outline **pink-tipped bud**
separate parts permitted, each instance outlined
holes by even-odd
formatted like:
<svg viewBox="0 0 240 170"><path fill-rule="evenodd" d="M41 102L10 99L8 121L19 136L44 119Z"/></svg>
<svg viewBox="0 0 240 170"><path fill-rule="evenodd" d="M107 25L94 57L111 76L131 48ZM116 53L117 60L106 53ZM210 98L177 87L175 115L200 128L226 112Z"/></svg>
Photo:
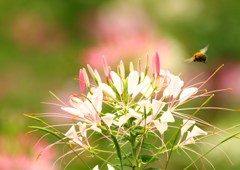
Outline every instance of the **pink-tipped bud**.
<svg viewBox="0 0 240 170"><path fill-rule="evenodd" d="M108 67L107 62L105 56L102 57L103 61L103 70L106 77L108 76Z"/></svg>
<svg viewBox="0 0 240 170"><path fill-rule="evenodd" d="M111 71L110 65L108 68L108 72L107 75L108 79L112 80L110 73Z"/></svg>
<svg viewBox="0 0 240 170"><path fill-rule="evenodd" d="M111 70L110 65L107 70L107 77L106 77L108 85L110 83L110 79L112 82L111 73L110 75Z"/></svg>
<svg viewBox="0 0 240 170"><path fill-rule="evenodd" d="M85 68L83 68L83 73L85 84L87 87L88 89L90 86L90 84L88 76Z"/></svg>
<svg viewBox="0 0 240 170"><path fill-rule="evenodd" d="M158 77L160 74L160 58L158 53L156 51L154 62L155 72L157 75Z"/></svg>
<svg viewBox="0 0 240 170"><path fill-rule="evenodd" d="M107 81L108 83L110 79L111 81L110 71L111 73L111 68L112 67L108 66L105 56L103 56L103 68L105 76L106 76Z"/></svg>
<svg viewBox="0 0 240 170"><path fill-rule="evenodd" d="M85 82L83 70L81 69L80 68L79 77L79 86L82 93L84 93L85 86Z"/></svg>

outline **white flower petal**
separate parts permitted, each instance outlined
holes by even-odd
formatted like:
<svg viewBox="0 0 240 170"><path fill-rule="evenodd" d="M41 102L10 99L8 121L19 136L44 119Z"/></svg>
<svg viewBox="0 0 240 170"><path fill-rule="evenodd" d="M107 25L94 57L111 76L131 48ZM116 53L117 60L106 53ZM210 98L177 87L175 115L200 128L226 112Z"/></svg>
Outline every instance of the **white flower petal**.
<svg viewBox="0 0 240 170"><path fill-rule="evenodd" d="M61 107L61 109L75 116L78 116L83 118L84 116L84 114L79 110L75 108L69 107Z"/></svg>
<svg viewBox="0 0 240 170"><path fill-rule="evenodd" d="M187 131L191 126L195 124L195 121L191 120L183 120L183 125L181 129L181 137L186 131L187 133Z"/></svg>
<svg viewBox="0 0 240 170"><path fill-rule="evenodd" d="M96 112L96 111L92 103L89 102L91 101L86 100L79 108L84 114L85 116L91 114L95 114Z"/></svg>
<svg viewBox="0 0 240 170"><path fill-rule="evenodd" d="M91 101L94 108L95 110L96 108L97 112L101 112L102 108L102 104L103 96L102 89L99 87L98 87L93 91L93 95L90 96L89 99Z"/></svg>
<svg viewBox="0 0 240 170"><path fill-rule="evenodd" d="M163 93L164 98L165 97L169 97L173 96L173 98L176 98L179 94L183 85L184 85L184 83L178 76L170 75L170 83L168 85L165 89Z"/></svg>
<svg viewBox="0 0 240 170"><path fill-rule="evenodd" d="M156 116L157 116L164 107L166 103L162 102L163 101L153 99L152 101L152 105L151 106L153 111L153 115Z"/></svg>
<svg viewBox="0 0 240 170"><path fill-rule="evenodd" d="M114 99L116 99L116 95L114 91L113 91L111 87L104 83L100 83L100 87L102 88L103 92L104 92Z"/></svg>
<svg viewBox="0 0 240 170"><path fill-rule="evenodd" d="M141 77L141 83L137 85L134 91L133 92L133 98L134 98L141 92L145 97L149 97L152 94L153 90L151 83L151 81L149 77L147 76L144 77L144 75L142 72Z"/></svg>
<svg viewBox="0 0 240 170"><path fill-rule="evenodd" d="M139 79L139 75L137 71L133 71L129 74L128 79L128 94L131 95L136 88L138 84Z"/></svg>
<svg viewBox="0 0 240 170"><path fill-rule="evenodd" d="M80 145L84 145L83 144L80 137L79 138L75 129L75 127L73 124L70 129L65 133L66 138L67 137L76 143Z"/></svg>
<svg viewBox="0 0 240 170"><path fill-rule="evenodd" d="M181 93L179 99L179 103L181 103L188 99L188 98L192 96L198 92L198 88L192 87L190 88L185 88Z"/></svg>
<svg viewBox="0 0 240 170"><path fill-rule="evenodd" d="M168 126L167 122L161 122L157 120L154 120L154 124L157 129L160 133L161 135L164 134L165 131L167 130Z"/></svg>
<svg viewBox="0 0 240 170"><path fill-rule="evenodd" d="M144 86L148 86L148 84L144 83L140 83L140 84L136 86L136 87L133 91L132 98L134 98L146 87Z"/></svg>
<svg viewBox="0 0 240 170"><path fill-rule="evenodd" d="M144 84L143 89L142 87L141 93L147 98L153 93L153 89L151 83L151 79L147 76L143 79L145 80L141 83Z"/></svg>
<svg viewBox="0 0 240 170"><path fill-rule="evenodd" d="M105 122L103 123L107 123L105 124L109 127L112 125L115 115L110 113L106 113L105 116L102 117L102 120Z"/></svg>
<svg viewBox="0 0 240 170"><path fill-rule="evenodd" d="M192 130L191 132L186 130L188 129L194 124L195 124L195 121L189 120L183 120L184 125L185 124L182 128L181 131L181 135L182 135L187 131L187 136L184 142L182 142L183 145L190 144L194 144L195 142L194 137L201 135L207 135L207 132L206 132L199 128L195 125Z"/></svg>
<svg viewBox="0 0 240 170"><path fill-rule="evenodd" d="M195 143L195 140L194 140L192 135L190 131L189 132L188 130L186 139L183 143L184 145L189 144L191 144Z"/></svg>
<svg viewBox="0 0 240 170"><path fill-rule="evenodd" d="M184 85L184 82L177 76L176 75L174 81L173 86L174 84L173 89L173 98L176 98L179 94L183 85Z"/></svg>
<svg viewBox="0 0 240 170"><path fill-rule="evenodd" d="M169 71L168 70L160 69L160 75L161 75L165 77L167 76L168 73L169 75Z"/></svg>
<svg viewBox="0 0 240 170"><path fill-rule="evenodd" d="M69 101L70 103L73 107L78 108L83 102L78 96L72 95L71 94Z"/></svg>
<svg viewBox="0 0 240 170"><path fill-rule="evenodd" d="M115 86L119 94L121 95L123 91L123 84L121 78L117 75L119 74L117 74L113 71L110 72L110 73L113 83Z"/></svg>
<svg viewBox="0 0 240 170"><path fill-rule="evenodd" d="M151 85L149 86L148 87L145 92L144 90L142 93L146 98L147 98L151 96L153 92L153 89Z"/></svg>
<svg viewBox="0 0 240 170"><path fill-rule="evenodd" d="M128 121L128 119L132 116L130 114L126 114L122 116L117 120L119 121L115 122L116 125L120 127Z"/></svg>
<svg viewBox="0 0 240 170"><path fill-rule="evenodd" d="M109 164L107 164L108 170L116 170Z"/></svg>
<svg viewBox="0 0 240 170"><path fill-rule="evenodd" d="M149 115L149 117L148 115L145 121L144 119L141 123L141 126L143 126L147 125L153 121L154 120L153 115Z"/></svg>
<svg viewBox="0 0 240 170"><path fill-rule="evenodd" d="M65 133L65 136L72 139L75 138L76 134L75 126L73 124L70 129Z"/></svg>
<svg viewBox="0 0 240 170"><path fill-rule="evenodd" d="M204 131L195 125L192 130L191 133L192 137L194 137L202 135L207 135L207 132Z"/></svg>
<svg viewBox="0 0 240 170"><path fill-rule="evenodd" d="M101 133L102 132L100 128L97 127L97 124L93 124L90 128L95 131L99 133Z"/></svg>
<svg viewBox="0 0 240 170"><path fill-rule="evenodd" d="M101 78L97 70L95 68L94 72L95 70L95 77L98 83L101 83Z"/></svg>
<svg viewBox="0 0 240 170"><path fill-rule="evenodd" d="M169 109L168 111L164 112L160 119L161 119L161 122L174 122L175 120L171 112L170 111Z"/></svg>
<svg viewBox="0 0 240 170"><path fill-rule="evenodd" d="M84 123L78 122L77 124L79 127L79 131L80 131L82 136L85 137L87 136L87 127L86 123Z"/></svg>
<svg viewBox="0 0 240 170"><path fill-rule="evenodd" d="M138 107L136 107L136 110L140 110L138 111L142 112L146 111L148 113L150 109L151 105L150 101L148 100L142 100L137 103L138 105Z"/></svg>
<svg viewBox="0 0 240 170"><path fill-rule="evenodd" d="M129 109L129 114L133 117L139 120L142 120L142 114L139 113L130 108Z"/></svg>
<svg viewBox="0 0 240 170"><path fill-rule="evenodd" d="M97 165L91 170L99 170L99 166Z"/></svg>

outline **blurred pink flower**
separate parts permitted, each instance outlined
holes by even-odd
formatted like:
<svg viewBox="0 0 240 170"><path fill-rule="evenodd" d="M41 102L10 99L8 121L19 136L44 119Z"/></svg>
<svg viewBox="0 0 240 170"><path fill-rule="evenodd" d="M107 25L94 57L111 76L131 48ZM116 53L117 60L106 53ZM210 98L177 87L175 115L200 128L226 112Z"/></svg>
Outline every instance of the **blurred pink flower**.
<svg viewBox="0 0 240 170"><path fill-rule="evenodd" d="M8 155L0 155L0 164L1 170L56 170L56 168L52 168L52 163L45 160L38 160L31 158L28 157L24 155L16 155L12 156Z"/></svg>
<svg viewBox="0 0 240 170"><path fill-rule="evenodd" d="M123 40L119 40L114 42L112 41L103 42L95 47L89 49L85 52L84 56L86 60L85 62L90 64L94 68L98 68L102 67L102 57L103 55L107 58L109 65L116 65L118 61L125 57L125 58L130 57L142 56L140 55L142 54L146 54L149 52L153 51L153 48L157 50L161 56L166 56L169 50L169 45L167 41L163 40L154 40L153 38L142 35L137 37L138 36L133 35L132 37L128 37L127 39Z"/></svg>
<svg viewBox="0 0 240 170"><path fill-rule="evenodd" d="M1 137L0 156L0 169L3 170L57 170L57 166L53 167L53 161L55 158L56 153L52 150L50 149L37 159L38 154L48 145L44 142L40 142L29 152L29 148L33 148L32 147L36 142L37 141L33 142L34 140L35 139L31 139L27 136L23 136L18 138L14 141L10 143L9 142L6 138ZM10 145L10 149L15 148L14 151L10 151L6 149L6 145ZM17 148L17 154L15 150L15 149Z"/></svg>
<svg viewBox="0 0 240 170"><path fill-rule="evenodd" d="M239 79L240 71L240 63L234 62L236 63L232 63L228 62L230 63L226 63L224 69L216 75L216 82L217 80L216 86L221 89L230 88L232 88L232 91L229 92L229 95L231 95L231 100L235 100L237 101L239 100L240 90L240 77ZM226 99L224 98L223 98L224 100ZM223 95L225 94L220 94Z"/></svg>
<svg viewBox="0 0 240 170"><path fill-rule="evenodd" d="M152 55L156 51L158 51L161 58L161 66L171 62L168 57L177 55L172 55L173 51L178 53L178 50L172 50L173 45L171 40L158 35L158 31L154 25L150 21L144 11L139 5L134 4L129 4L123 4L112 6L108 8L100 10L95 25L93 24L89 26L90 32L98 41L97 45L83 52L83 56L86 63L90 64L94 68L98 69L102 67L102 56L104 55L107 60L109 65L116 65L121 59L129 57L134 57L137 59L143 55L146 56L146 54ZM128 7L134 5L134 8Z"/></svg>

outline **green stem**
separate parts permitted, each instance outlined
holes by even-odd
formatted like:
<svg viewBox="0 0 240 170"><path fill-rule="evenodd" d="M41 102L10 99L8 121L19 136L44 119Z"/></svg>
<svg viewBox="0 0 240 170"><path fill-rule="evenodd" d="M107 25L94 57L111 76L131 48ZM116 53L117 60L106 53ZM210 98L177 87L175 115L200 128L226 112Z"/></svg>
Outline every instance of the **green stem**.
<svg viewBox="0 0 240 170"><path fill-rule="evenodd" d="M137 155L138 148L138 144L136 144L136 135L135 135L130 132L130 141L132 153L133 160L132 158L132 170L137 170L139 168L138 161L138 153Z"/></svg>

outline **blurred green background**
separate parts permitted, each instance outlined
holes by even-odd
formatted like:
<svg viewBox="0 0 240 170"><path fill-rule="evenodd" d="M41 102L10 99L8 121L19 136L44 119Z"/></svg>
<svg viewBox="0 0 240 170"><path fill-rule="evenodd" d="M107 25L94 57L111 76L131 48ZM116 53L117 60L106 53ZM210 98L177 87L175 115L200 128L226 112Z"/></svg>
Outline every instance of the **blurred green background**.
<svg viewBox="0 0 240 170"><path fill-rule="evenodd" d="M33 138L38 138L42 134L25 135L29 130L27 126L36 123L23 116L24 113L48 112L55 111L53 107L39 102L56 102L48 91L52 91L61 98L67 100L68 95L74 92L79 92L77 80L79 69L89 63L95 68L102 69L100 56L105 55L109 62L113 67L122 59L126 61L143 58L148 54L152 55L156 50L161 55L161 66L176 74L182 73L183 80L187 81L198 74L204 72L207 77L223 63L224 67L209 83L208 89L218 89L232 87L232 91L223 92L217 95L210 105L239 109L240 79L240 1L212 0L164 0L160 1L156 0L144 1L131 0L127 2L118 0L114 1L110 0L70 0L66 1L52 0L31 1L23 0L0 0L0 145L0 169L4 170L2 161L10 164L21 156L34 162L35 150ZM223 147L235 164L231 166L224 154L216 152L209 156L216 169L240 169L240 163L238 159L240 154L239 141L234 140ZM209 122L224 128L238 124L240 120L238 113L222 111L207 111L205 117ZM209 44L207 64L197 63L185 64L183 60L192 56L192 54ZM62 149L54 151L55 155L50 156L50 166L57 155L62 153ZM183 160L176 159L172 168L181 167ZM79 162L75 161L70 165L69 169L77 168ZM56 168L62 169L60 163Z"/></svg>

